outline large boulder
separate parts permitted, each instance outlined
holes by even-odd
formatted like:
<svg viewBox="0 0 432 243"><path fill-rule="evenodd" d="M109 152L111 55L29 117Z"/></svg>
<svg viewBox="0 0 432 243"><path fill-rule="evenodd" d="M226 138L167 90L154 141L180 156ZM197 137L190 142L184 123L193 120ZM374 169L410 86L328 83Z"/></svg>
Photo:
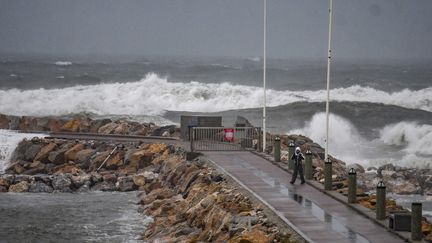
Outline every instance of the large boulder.
<svg viewBox="0 0 432 243"><path fill-rule="evenodd" d="M60 129L61 131L70 132L78 132L81 124L81 120L79 119L74 119L67 121Z"/></svg>
<svg viewBox="0 0 432 243"><path fill-rule="evenodd" d="M55 143L51 142L50 143L41 148L34 158L35 161L40 161L44 163L48 163L49 161L48 159L49 153L53 151L57 146Z"/></svg>
<svg viewBox="0 0 432 243"><path fill-rule="evenodd" d="M105 181L97 183L90 189L93 191L116 191L116 187L114 183L110 182Z"/></svg>
<svg viewBox="0 0 432 243"><path fill-rule="evenodd" d="M87 174L80 174L75 176L73 175L71 176L71 180L73 185L75 188L79 188L88 183L90 184L91 179L91 175Z"/></svg>
<svg viewBox="0 0 432 243"><path fill-rule="evenodd" d="M29 164L29 169L23 172L23 174L32 175L45 173L46 171L46 165L39 161L35 161Z"/></svg>
<svg viewBox="0 0 432 243"><path fill-rule="evenodd" d="M93 155L94 155L96 151L93 149L85 149L76 153L75 160L75 162L81 164L86 162L89 161L92 156Z"/></svg>
<svg viewBox="0 0 432 243"><path fill-rule="evenodd" d="M65 163L65 150L59 150L57 151L53 151L49 153L48 159L51 163L59 165Z"/></svg>
<svg viewBox="0 0 432 243"><path fill-rule="evenodd" d="M65 161L75 161L77 153L85 148L85 145L81 143L78 143L71 148L65 152Z"/></svg>
<svg viewBox="0 0 432 243"><path fill-rule="evenodd" d="M150 152L146 150L130 150L126 152L124 159L124 164L130 166L131 166L137 169L146 167L150 165L153 159L154 153Z"/></svg>
<svg viewBox="0 0 432 243"><path fill-rule="evenodd" d="M134 183L133 178L130 176L126 176L128 177L119 177L117 180L116 187L118 190L123 192L128 191L132 191L136 189L137 188L135 184Z"/></svg>
<svg viewBox="0 0 432 243"><path fill-rule="evenodd" d="M19 142L17 146L12 154L10 161L26 160L26 154L29 149L33 144L32 141L25 139L20 142Z"/></svg>
<svg viewBox="0 0 432 243"><path fill-rule="evenodd" d="M108 160L105 165L105 169L106 168L110 170L115 170L123 165L125 152L123 151L119 151L109 159Z"/></svg>
<svg viewBox="0 0 432 243"><path fill-rule="evenodd" d="M88 130L92 133L98 133L99 128L103 126L112 122L110 119L97 119L99 120L95 120L90 123L90 130Z"/></svg>
<svg viewBox="0 0 432 243"><path fill-rule="evenodd" d="M171 134L175 133L176 129L176 126L174 125L167 125L169 126L164 126L156 128L152 131L151 136L163 136L165 132L165 134Z"/></svg>
<svg viewBox="0 0 432 243"><path fill-rule="evenodd" d="M22 181L18 183L13 185L10 185L9 190L9 192L28 192L29 188L29 183L26 181Z"/></svg>
<svg viewBox="0 0 432 243"><path fill-rule="evenodd" d="M30 184L29 191L29 192L40 193L49 193L53 192L53 188L44 183L45 182L39 181L34 181Z"/></svg>
<svg viewBox="0 0 432 243"><path fill-rule="evenodd" d="M9 120L7 116L3 114L0 114L0 129L9 129Z"/></svg>
<svg viewBox="0 0 432 243"><path fill-rule="evenodd" d="M117 126L117 124L112 122L107 124L106 124L102 126L98 129L98 133L105 134L112 134Z"/></svg>
<svg viewBox="0 0 432 243"><path fill-rule="evenodd" d="M69 192L73 191L71 189L72 182L70 178L70 175L66 174L58 174L52 177L52 185L54 190L62 192Z"/></svg>

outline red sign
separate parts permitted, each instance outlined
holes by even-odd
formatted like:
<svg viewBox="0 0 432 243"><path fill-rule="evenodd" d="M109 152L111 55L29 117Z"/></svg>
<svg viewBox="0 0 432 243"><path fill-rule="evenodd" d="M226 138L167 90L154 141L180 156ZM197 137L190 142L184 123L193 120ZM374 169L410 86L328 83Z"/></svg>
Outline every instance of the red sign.
<svg viewBox="0 0 432 243"><path fill-rule="evenodd" d="M227 141L233 141L234 139L234 129L232 128L225 128L224 131L224 140Z"/></svg>

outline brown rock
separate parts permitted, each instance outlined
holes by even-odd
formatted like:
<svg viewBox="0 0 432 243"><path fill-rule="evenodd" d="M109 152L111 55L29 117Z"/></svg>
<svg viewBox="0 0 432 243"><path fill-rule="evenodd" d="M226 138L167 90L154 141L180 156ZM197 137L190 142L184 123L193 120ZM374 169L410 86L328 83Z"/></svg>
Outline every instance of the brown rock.
<svg viewBox="0 0 432 243"><path fill-rule="evenodd" d="M42 148L36 155L34 159L36 161L40 161L44 163L48 163L49 161L48 159L49 153L53 151L57 146L55 143L51 142L50 143Z"/></svg>
<svg viewBox="0 0 432 243"><path fill-rule="evenodd" d="M85 148L85 145L80 143L75 145L74 146L65 152L65 160L68 161L75 161L77 153Z"/></svg>
<svg viewBox="0 0 432 243"><path fill-rule="evenodd" d="M77 175L82 173L81 169L79 168L75 165L67 164L63 164L65 165L61 165L53 169L54 173L57 174L63 174L68 173L73 175Z"/></svg>
<svg viewBox="0 0 432 243"><path fill-rule="evenodd" d="M111 123L106 124L102 126L98 129L98 133L107 134L112 134L115 129L117 126L117 124L111 122Z"/></svg>
<svg viewBox="0 0 432 243"><path fill-rule="evenodd" d="M72 119L65 123L60 129L61 131L70 132L78 132L81 123L80 119Z"/></svg>
<svg viewBox="0 0 432 243"><path fill-rule="evenodd" d="M123 160L125 152L124 151L120 151L113 156L106 162L105 166L107 169L114 170L123 165Z"/></svg>
<svg viewBox="0 0 432 243"><path fill-rule="evenodd" d="M121 123L117 125L113 131L114 134L129 134L130 126L126 123Z"/></svg>
<svg viewBox="0 0 432 243"><path fill-rule="evenodd" d="M18 183L13 185L10 185L9 190L9 192L28 192L29 188L29 183L26 181L22 181Z"/></svg>
<svg viewBox="0 0 432 243"><path fill-rule="evenodd" d="M95 152L95 150L91 149L84 149L76 153L75 162L78 163L84 163L89 161L91 157Z"/></svg>
<svg viewBox="0 0 432 243"><path fill-rule="evenodd" d="M167 145L166 144L158 143L154 143L149 146L148 151L149 152L156 154L158 153L162 153L167 149Z"/></svg>
<svg viewBox="0 0 432 243"><path fill-rule="evenodd" d="M9 120L7 116L3 114L0 114L0 129L9 129Z"/></svg>
<svg viewBox="0 0 432 243"><path fill-rule="evenodd" d="M91 170L93 171L97 169L107 157L110 153L112 151L106 151L102 152L98 152L95 157L91 160L91 164L90 169Z"/></svg>
<svg viewBox="0 0 432 243"><path fill-rule="evenodd" d="M50 152L48 156L48 160L52 163L56 164L58 164L56 165L65 163L65 150L61 150L57 151L54 151Z"/></svg>
<svg viewBox="0 0 432 243"><path fill-rule="evenodd" d="M254 229L251 231L243 231L243 233L242 235L238 237L235 237L227 242L231 243L266 243L270 242L270 238L262 231L260 230Z"/></svg>
<svg viewBox="0 0 432 243"><path fill-rule="evenodd" d="M0 178L0 186L4 186L4 187L8 188L10 185L9 181L3 178Z"/></svg>
<svg viewBox="0 0 432 243"><path fill-rule="evenodd" d="M32 175L43 173L45 173L45 164L39 161L35 161L29 164L29 169L23 172L23 174Z"/></svg>
<svg viewBox="0 0 432 243"><path fill-rule="evenodd" d="M117 181L117 176L115 174L111 173L107 173L102 176L104 182L105 181L113 183L116 183Z"/></svg>
<svg viewBox="0 0 432 243"><path fill-rule="evenodd" d="M25 131L34 131L37 123L36 124L36 119L32 118L34 117L23 116L20 121L19 128L20 126L20 130Z"/></svg>
<svg viewBox="0 0 432 243"><path fill-rule="evenodd" d="M62 128L63 124L63 122L57 119L51 119L49 122L49 130L52 132L60 132Z"/></svg>
<svg viewBox="0 0 432 243"><path fill-rule="evenodd" d="M151 161L153 160L153 153L145 151L146 150L141 150L133 153L129 158L129 165L134 167L138 169L141 168L151 165Z"/></svg>
<svg viewBox="0 0 432 243"><path fill-rule="evenodd" d="M11 173L20 174L26 170L21 166L19 162L16 162L12 164L6 169L6 172Z"/></svg>

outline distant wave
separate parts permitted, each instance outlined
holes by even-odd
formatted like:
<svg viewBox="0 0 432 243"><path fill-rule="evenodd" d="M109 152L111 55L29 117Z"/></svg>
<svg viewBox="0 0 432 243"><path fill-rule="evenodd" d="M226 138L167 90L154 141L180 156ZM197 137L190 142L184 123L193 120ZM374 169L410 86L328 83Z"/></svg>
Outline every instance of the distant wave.
<svg viewBox="0 0 432 243"><path fill-rule="evenodd" d="M67 66L72 65L72 62L68 61L59 61L55 62L55 65L62 66Z"/></svg>
<svg viewBox="0 0 432 243"><path fill-rule="evenodd" d="M379 130L379 138L372 141L370 141L360 135L356 128L351 122L344 118L334 114L330 114L330 123L329 153L337 158L341 159L349 164L358 163L364 166L380 166L389 163L406 167L423 168L432 168L432 125L424 125L413 122L407 122L405 121L385 126ZM290 131L288 134L301 134L309 137L319 144L324 146L326 137L325 130L325 113L320 112L315 114L310 121L307 121L304 127Z"/></svg>
<svg viewBox="0 0 432 243"><path fill-rule="evenodd" d="M243 85L235 85L228 83L202 83L193 81L188 83L170 82L165 78L160 77L156 74L150 73L138 82L118 83L105 83L94 85L82 85L60 89L46 89L24 90L13 89L7 90L0 90L0 113L20 115L60 115L83 112L91 112L99 115L116 114L141 115L162 115L166 110L179 111L187 111L210 112L238 109L261 107L263 102L262 98L263 94L262 88ZM331 90L331 100L336 101L354 101L380 103L410 108L432 111L432 87L416 91L406 90L390 93L368 87L352 86L347 88L340 88ZM267 90L267 105L271 107L297 102L323 102L325 97L325 90L311 91L285 91Z"/></svg>

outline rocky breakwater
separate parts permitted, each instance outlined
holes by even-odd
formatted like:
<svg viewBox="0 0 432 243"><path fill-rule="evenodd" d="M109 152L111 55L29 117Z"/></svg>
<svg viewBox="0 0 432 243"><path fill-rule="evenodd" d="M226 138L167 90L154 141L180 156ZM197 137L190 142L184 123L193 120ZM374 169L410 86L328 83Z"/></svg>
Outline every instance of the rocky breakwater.
<svg viewBox="0 0 432 243"><path fill-rule="evenodd" d="M84 115L71 117L44 117L22 116L12 116L0 114L0 129L18 130L30 132L72 132L89 133L112 134L131 135L152 136L175 137L179 137L179 128L174 125L162 126L158 126L153 123L143 123L122 119L113 120L111 119L92 119L89 117Z"/></svg>
<svg viewBox="0 0 432 243"><path fill-rule="evenodd" d="M84 192L100 190L105 191L140 191L138 200L141 212L155 219L143 232L142 238L151 242L220 242L291 242L294 236L289 229L275 222L274 218L267 216L266 209L252 200L235 185L229 182L224 175L220 173L200 158L190 161L186 160L188 153L178 147L157 143L147 144L143 143L113 144L105 142L34 138L20 142L12 157L12 162L6 170L7 174L0 175L0 192ZM97 170L108 156L109 158L98 172ZM118 149L113 152L115 145Z"/></svg>

